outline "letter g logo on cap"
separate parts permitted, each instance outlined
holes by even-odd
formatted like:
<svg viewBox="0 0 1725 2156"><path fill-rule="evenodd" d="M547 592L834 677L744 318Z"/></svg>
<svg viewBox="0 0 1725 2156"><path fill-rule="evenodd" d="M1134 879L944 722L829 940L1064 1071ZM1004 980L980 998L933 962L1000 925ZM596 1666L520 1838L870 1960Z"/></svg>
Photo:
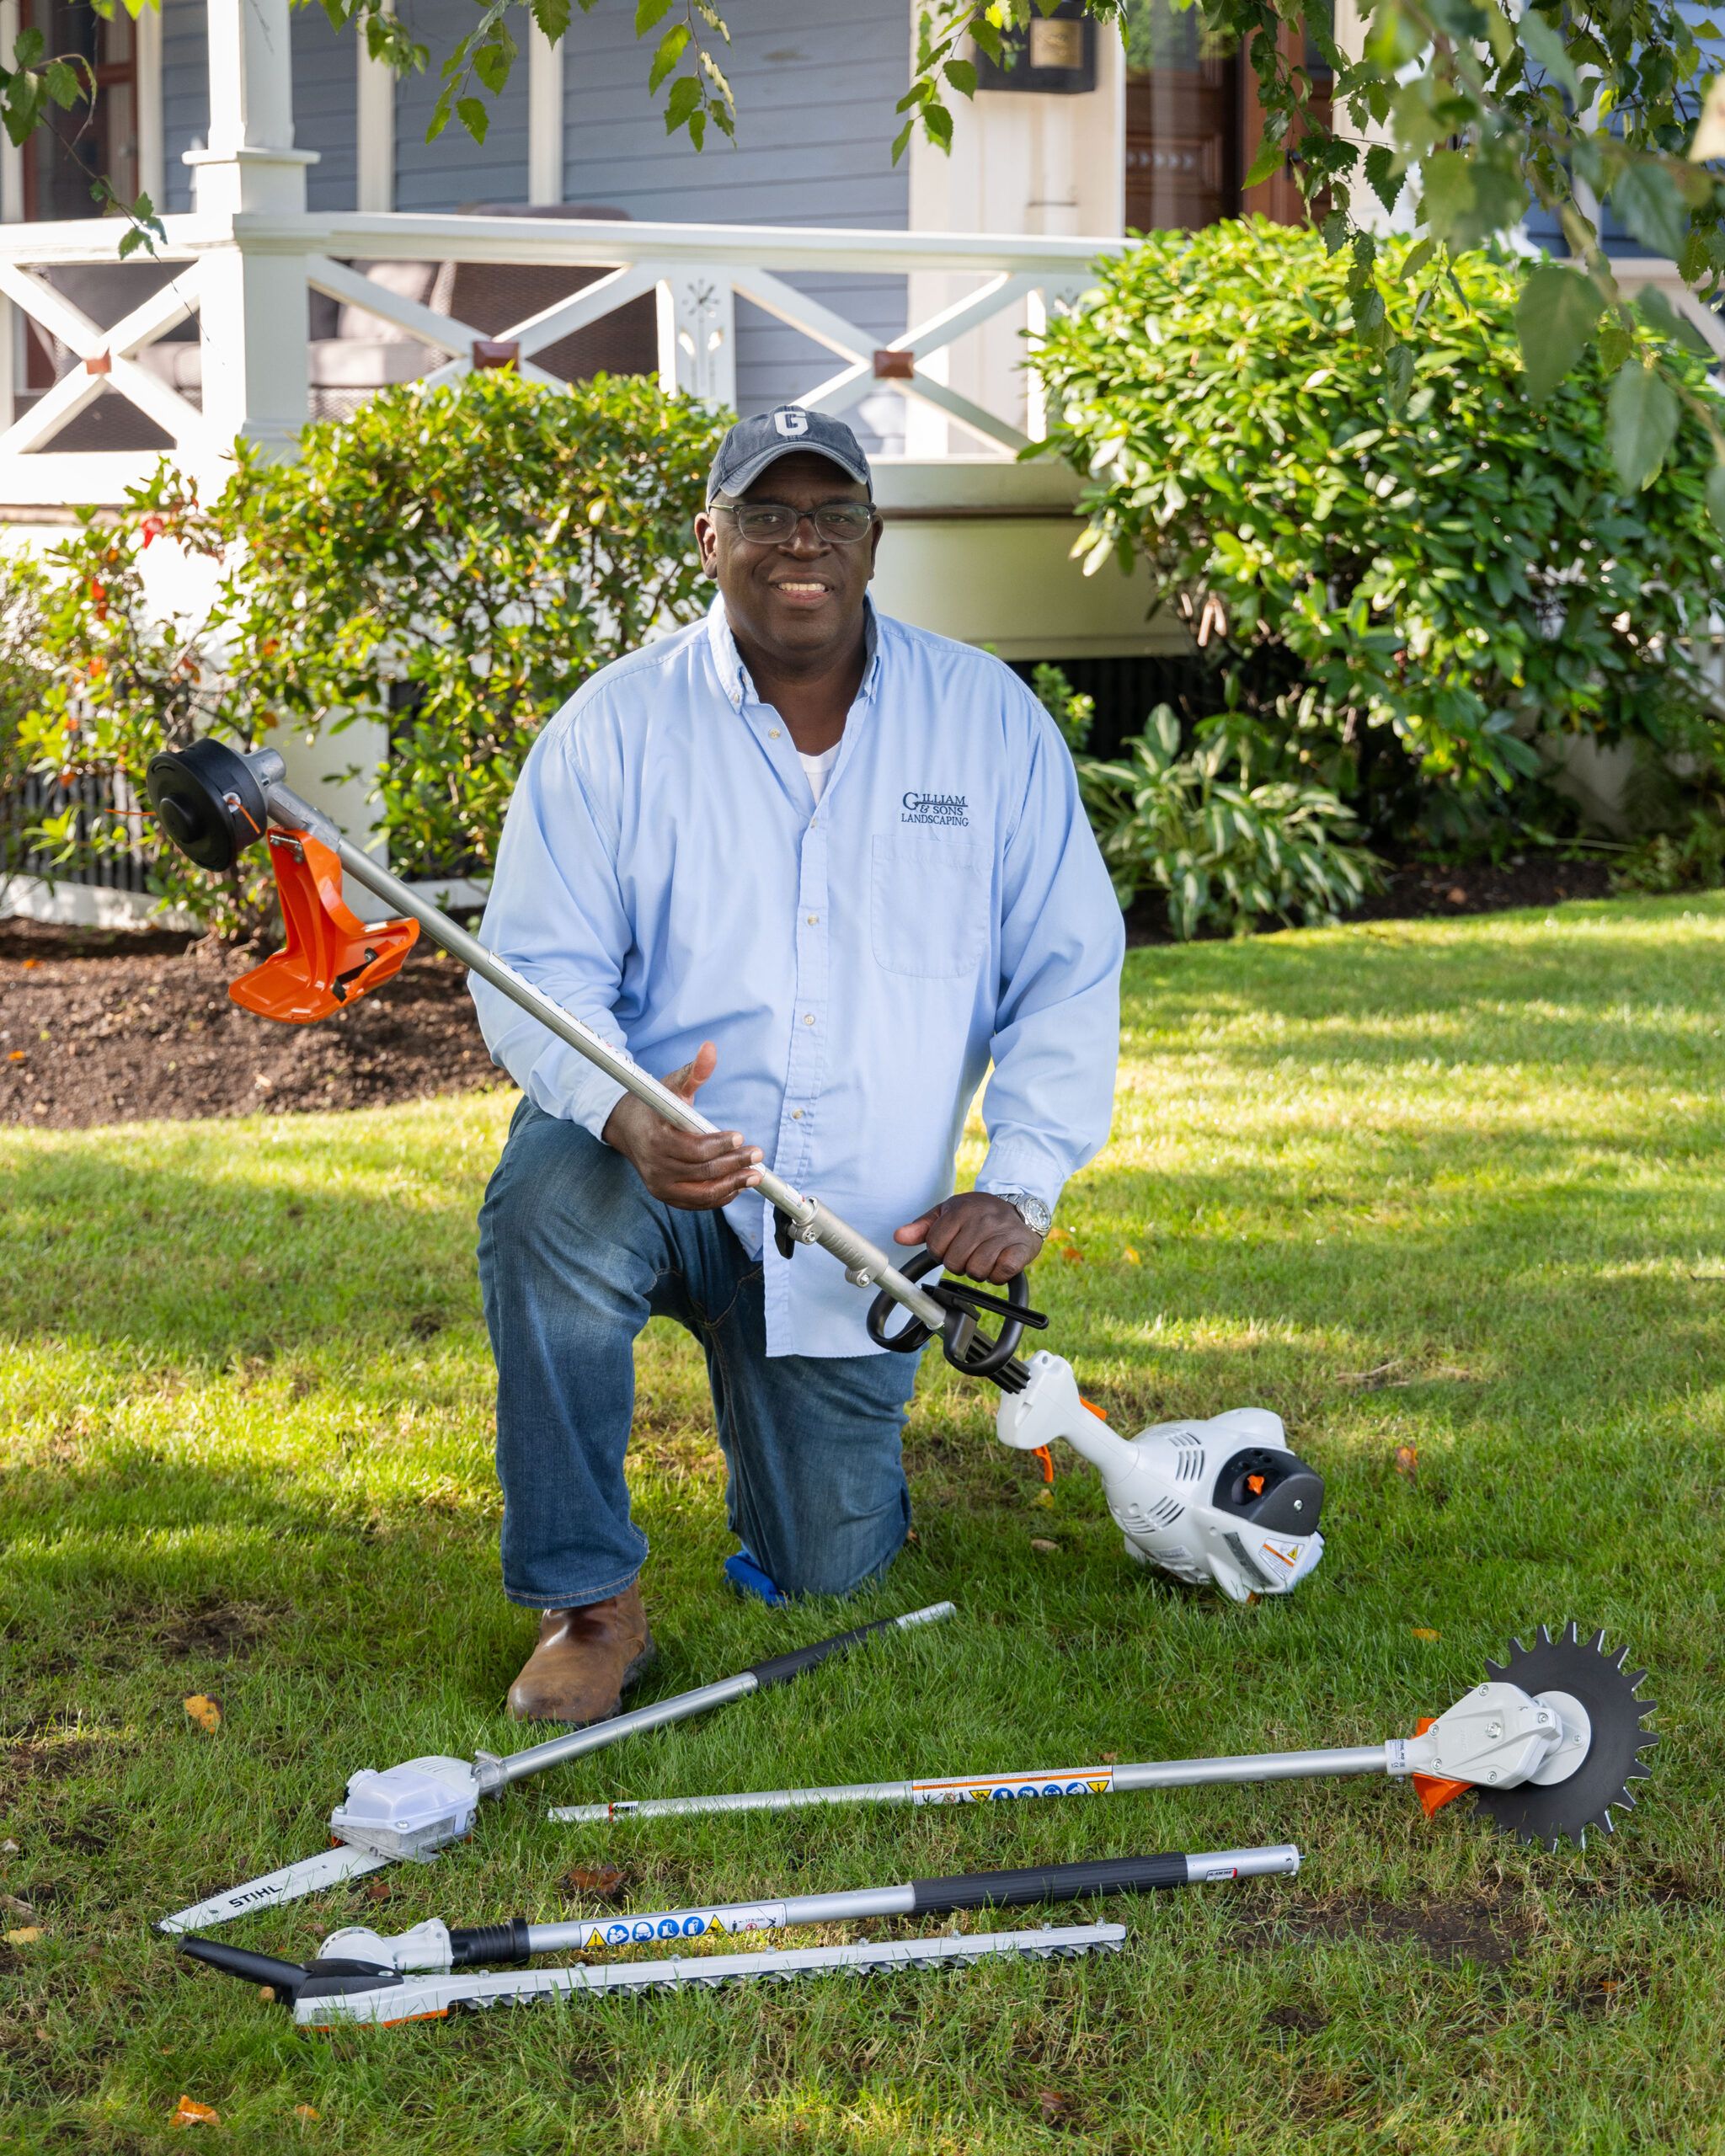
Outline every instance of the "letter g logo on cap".
<svg viewBox="0 0 1725 2156"><path fill-rule="evenodd" d="M800 408L781 408L772 414L773 424L777 433L784 439L795 439L806 435L809 430L809 414Z"/></svg>

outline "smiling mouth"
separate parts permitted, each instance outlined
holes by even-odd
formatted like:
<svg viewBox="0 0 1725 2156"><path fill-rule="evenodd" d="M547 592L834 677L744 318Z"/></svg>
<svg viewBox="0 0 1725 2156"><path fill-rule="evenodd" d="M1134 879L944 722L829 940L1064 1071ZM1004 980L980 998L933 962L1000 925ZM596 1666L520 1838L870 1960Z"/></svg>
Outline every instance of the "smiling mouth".
<svg viewBox="0 0 1725 2156"><path fill-rule="evenodd" d="M782 593L800 597L825 595L832 588L823 581L782 579L776 582L773 588Z"/></svg>

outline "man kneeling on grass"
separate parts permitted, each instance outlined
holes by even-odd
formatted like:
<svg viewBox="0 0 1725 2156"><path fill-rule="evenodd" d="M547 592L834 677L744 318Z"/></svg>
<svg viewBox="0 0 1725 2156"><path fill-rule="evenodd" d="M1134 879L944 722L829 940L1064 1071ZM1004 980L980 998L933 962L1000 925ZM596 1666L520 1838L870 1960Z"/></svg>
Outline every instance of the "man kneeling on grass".
<svg viewBox="0 0 1725 2156"><path fill-rule="evenodd" d="M649 1545L632 1519L624 1467L633 1405L633 1343L651 1315L674 1316L702 1344L728 1472L732 1582L764 1596L844 1593L883 1572L903 1544L911 1516L900 1438L917 1358L873 1350L863 1327L869 1300L823 1252L782 1258L755 1188L762 1160L877 1239L926 1245L953 1272L1002 1283L1036 1258L1064 1182L1107 1139L1116 1059L1122 924L1058 730L998 659L878 615L867 595L882 531L866 457L846 425L792 407L739 424L720 446L695 535L719 592L707 619L603 669L542 729L511 801L482 934L488 947L723 1126L710 1138L678 1132L476 977L471 985L490 1051L524 1092L481 1213L479 1268L496 1367L505 1591L541 1615L539 1641L509 1696L514 1716L579 1725L611 1716L654 1652L638 1581ZM990 1148L973 1193L948 1195L966 1110L991 1060L984 1104Z"/></svg>

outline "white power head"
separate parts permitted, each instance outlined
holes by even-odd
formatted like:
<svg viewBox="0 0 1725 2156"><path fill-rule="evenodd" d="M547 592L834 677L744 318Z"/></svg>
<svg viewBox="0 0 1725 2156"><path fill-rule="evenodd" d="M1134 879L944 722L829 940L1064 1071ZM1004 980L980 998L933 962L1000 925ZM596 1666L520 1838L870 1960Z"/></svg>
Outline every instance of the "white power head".
<svg viewBox="0 0 1725 2156"><path fill-rule="evenodd" d="M1289 1449L1279 1417L1265 1409L1240 1408L1206 1420L1160 1423L1125 1441L1081 1399L1070 1364L1044 1352L1030 1358L1028 1384L1001 1400L996 1433L1015 1449L1033 1449L1061 1437L1098 1467L1110 1511L1135 1561L1155 1565L1193 1584L1214 1584L1233 1600L1288 1593L1314 1569L1322 1556L1322 1479Z"/></svg>

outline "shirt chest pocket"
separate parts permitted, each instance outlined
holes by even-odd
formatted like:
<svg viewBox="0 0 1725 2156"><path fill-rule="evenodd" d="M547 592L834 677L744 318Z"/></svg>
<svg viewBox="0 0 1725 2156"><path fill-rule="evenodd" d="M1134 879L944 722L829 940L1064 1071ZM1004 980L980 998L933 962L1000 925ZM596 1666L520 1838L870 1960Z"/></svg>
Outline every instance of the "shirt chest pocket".
<svg viewBox="0 0 1725 2156"><path fill-rule="evenodd" d="M975 972L986 952L990 931L991 879L989 850L975 841L943 835L877 835L873 841L871 918L873 949L876 962L889 972L930 979L950 979Z"/></svg>

